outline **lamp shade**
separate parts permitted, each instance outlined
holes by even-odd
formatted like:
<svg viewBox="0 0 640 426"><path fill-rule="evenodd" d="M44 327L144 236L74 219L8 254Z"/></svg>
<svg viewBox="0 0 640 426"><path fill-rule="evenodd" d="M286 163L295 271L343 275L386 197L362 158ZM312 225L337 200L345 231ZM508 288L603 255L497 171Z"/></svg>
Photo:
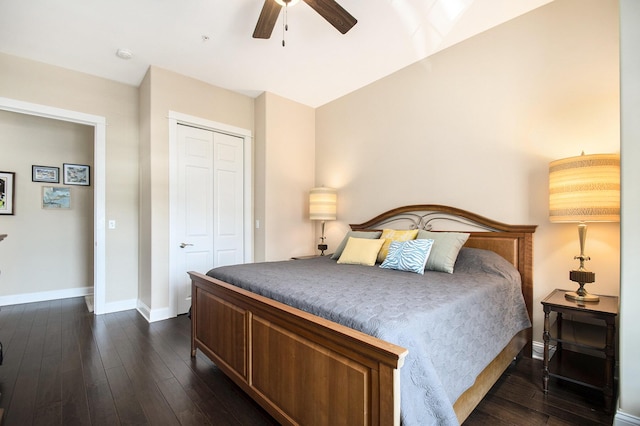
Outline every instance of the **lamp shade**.
<svg viewBox="0 0 640 426"><path fill-rule="evenodd" d="M336 190L332 188L322 187L310 189L309 198L309 216L311 220L336 220L337 206L337 197Z"/></svg>
<svg viewBox="0 0 640 426"><path fill-rule="evenodd" d="M600 154L588 155L584 155L552 161L549 165L549 217L551 222L620 222L620 158L618 154Z"/></svg>

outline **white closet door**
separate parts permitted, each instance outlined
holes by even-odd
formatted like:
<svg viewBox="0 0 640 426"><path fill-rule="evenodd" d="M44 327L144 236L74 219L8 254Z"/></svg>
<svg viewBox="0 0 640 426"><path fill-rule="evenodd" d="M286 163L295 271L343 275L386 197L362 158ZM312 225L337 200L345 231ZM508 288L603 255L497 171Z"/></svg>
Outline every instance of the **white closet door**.
<svg viewBox="0 0 640 426"><path fill-rule="evenodd" d="M186 272L191 271L206 273L213 265L213 219L214 133L210 131L179 125L177 130L178 148L178 214L174 225L180 241L176 241L179 247L175 268L176 272L174 290L176 298L178 314L186 313L190 306L191 283Z"/></svg>
<svg viewBox="0 0 640 426"><path fill-rule="evenodd" d="M243 263L244 257L244 159L242 138L212 131L178 124L177 129L178 157L178 169L177 180L178 204L176 221L172 223L179 237L175 241L178 246L175 258L176 265L172 265L172 284L178 314L186 313L190 306L191 285L186 272L191 271L205 273L213 267Z"/></svg>
<svg viewBox="0 0 640 426"><path fill-rule="evenodd" d="M243 263L244 255L244 226L243 222L244 214L244 175L243 138L220 133L214 133L214 173L213 182L214 188L213 205L214 213L213 217L214 245L214 266L220 266Z"/></svg>

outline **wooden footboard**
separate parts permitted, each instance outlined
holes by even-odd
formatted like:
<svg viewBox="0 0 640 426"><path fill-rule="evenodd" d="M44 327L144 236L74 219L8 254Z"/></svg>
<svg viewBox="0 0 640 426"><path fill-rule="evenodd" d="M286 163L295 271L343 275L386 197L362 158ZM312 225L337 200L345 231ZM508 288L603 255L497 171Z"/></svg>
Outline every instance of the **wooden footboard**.
<svg viewBox="0 0 640 426"><path fill-rule="evenodd" d="M192 357L198 348L282 424L355 425L400 425L400 370L408 350L272 300L252 293L199 273L189 272L192 282Z"/></svg>

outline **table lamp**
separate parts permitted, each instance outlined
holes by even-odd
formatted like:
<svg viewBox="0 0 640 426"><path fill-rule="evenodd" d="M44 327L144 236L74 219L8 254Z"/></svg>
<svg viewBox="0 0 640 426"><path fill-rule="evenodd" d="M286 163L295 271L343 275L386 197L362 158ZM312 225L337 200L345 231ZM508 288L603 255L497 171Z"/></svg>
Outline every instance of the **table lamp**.
<svg viewBox="0 0 640 426"><path fill-rule="evenodd" d="M599 154L583 155L553 161L549 165L549 217L551 222L571 222L578 223L578 230L580 249L580 255L573 257L580 261L579 268L575 270L571 270L569 276L570 280L579 283L579 288L574 292L567 292L564 296L568 299L584 302L597 302L600 297L588 293L583 285L595 282L595 273L588 271L583 264L591 258L584 253L587 229L587 222L620 222L620 156L616 154Z"/></svg>
<svg viewBox="0 0 640 426"><path fill-rule="evenodd" d="M318 246L318 248L321 252L321 256L323 256L328 247L325 241L325 221L330 220L336 220L337 212L337 197L336 190L332 188L322 187L318 187L310 190L309 197L309 216L311 220L321 220L321 242Z"/></svg>

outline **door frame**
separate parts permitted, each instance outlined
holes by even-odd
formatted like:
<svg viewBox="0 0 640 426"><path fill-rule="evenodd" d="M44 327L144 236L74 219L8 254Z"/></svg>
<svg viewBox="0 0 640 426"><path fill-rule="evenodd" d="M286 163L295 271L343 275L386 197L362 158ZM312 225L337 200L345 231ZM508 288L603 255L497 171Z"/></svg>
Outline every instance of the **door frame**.
<svg viewBox="0 0 640 426"><path fill-rule="evenodd" d="M0 109L7 111L85 125L92 126L94 130L94 162L92 174L94 197L94 283L93 287L94 301L94 311L95 315L106 313L106 281L105 277L106 259L106 234L105 230L106 188L106 117L99 116L43 105L20 101L0 96Z"/></svg>
<svg viewBox="0 0 640 426"><path fill-rule="evenodd" d="M185 125L195 127L219 133L227 134L241 138L243 142L243 182L244 198L243 205L244 254L243 259L244 263L253 262L253 181L252 177L253 155L253 138L250 130L241 128L170 110L168 114L169 136L169 248L169 307L171 316L177 316L177 301L175 297L175 284L172 279L175 274L175 260L179 253L180 236L176 234L176 227L172 225L174 220L177 216L178 202L178 152L177 125Z"/></svg>

